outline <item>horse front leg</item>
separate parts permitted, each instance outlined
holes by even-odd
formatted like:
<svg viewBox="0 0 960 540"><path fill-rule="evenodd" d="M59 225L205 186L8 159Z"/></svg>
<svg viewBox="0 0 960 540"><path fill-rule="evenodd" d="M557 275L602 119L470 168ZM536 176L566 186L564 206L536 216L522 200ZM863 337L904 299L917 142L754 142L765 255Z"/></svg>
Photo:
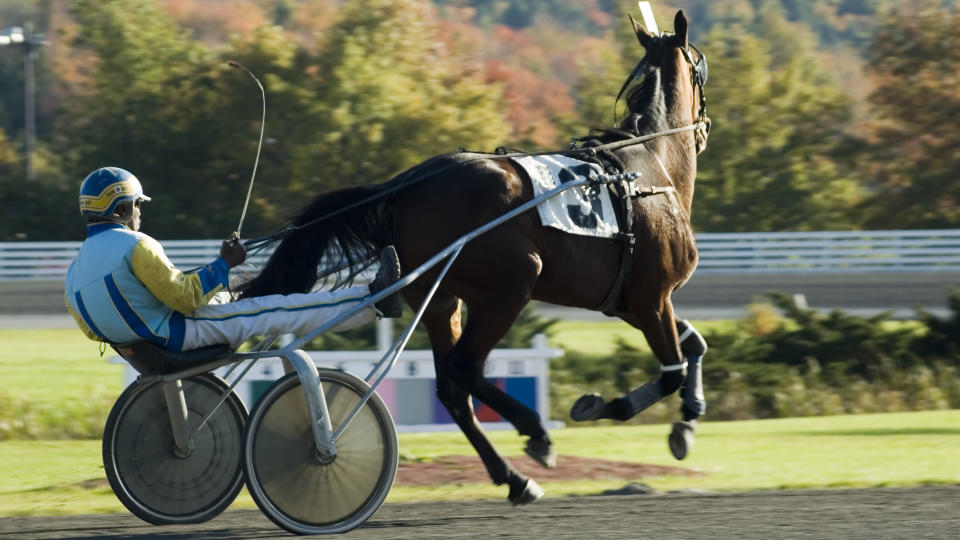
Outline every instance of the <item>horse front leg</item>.
<svg viewBox="0 0 960 540"><path fill-rule="evenodd" d="M571 418L576 421L598 420L603 418L626 421L681 388L687 373L687 365L680 353L679 345L672 304L668 298L664 298L656 308L636 309L629 313L620 315L622 319L643 332L652 351L661 363L661 376L655 381L651 381L621 397L606 403L599 394L587 394L578 399L570 410Z"/></svg>
<svg viewBox="0 0 960 540"><path fill-rule="evenodd" d="M702 363L703 358L708 349L706 341L703 337L689 321L683 320L677 320L676 326L679 338L681 352L688 363L687 377L680 389L682 401L681 409L682 421L674 423L668 439L669 448L676 459L681 460L687 456L695 441L694 435L698 418L706 412L706 403L703 390Z"/></svg>

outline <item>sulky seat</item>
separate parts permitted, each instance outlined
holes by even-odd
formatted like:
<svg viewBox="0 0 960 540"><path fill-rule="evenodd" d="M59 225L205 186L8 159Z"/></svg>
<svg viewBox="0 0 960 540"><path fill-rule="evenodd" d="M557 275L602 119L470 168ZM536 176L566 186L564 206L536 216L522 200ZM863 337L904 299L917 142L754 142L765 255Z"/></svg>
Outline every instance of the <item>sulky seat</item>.
<svg viewBox="0 0 960 540"><path fill-rule="evenodd" d="M147 341L138 341L120 344L111 344L118 354L131 364L141 375L165 375L219 359L233 353L229 345L214 345L186 351L174 351L166 349Z"/></svg>

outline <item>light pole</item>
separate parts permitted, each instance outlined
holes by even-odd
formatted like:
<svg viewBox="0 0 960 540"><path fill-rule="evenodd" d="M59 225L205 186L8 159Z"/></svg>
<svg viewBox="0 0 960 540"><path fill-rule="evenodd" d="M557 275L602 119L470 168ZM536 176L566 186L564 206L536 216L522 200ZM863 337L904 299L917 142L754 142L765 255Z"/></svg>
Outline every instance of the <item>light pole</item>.
<svg viewBox="0 0 960 540"><path fill-rule="evenodd" d="M33 33L32 24L28 22L22 27L11 27L0 31L0 45L12 45L22 47L24 58L24 102L25 124L24 129L25 143L24 147L25 151L26 178L29 183L34 179L33 160L33 154L35 143L35 115L34 60L37 49L47 44L42 35Z"/></svg>

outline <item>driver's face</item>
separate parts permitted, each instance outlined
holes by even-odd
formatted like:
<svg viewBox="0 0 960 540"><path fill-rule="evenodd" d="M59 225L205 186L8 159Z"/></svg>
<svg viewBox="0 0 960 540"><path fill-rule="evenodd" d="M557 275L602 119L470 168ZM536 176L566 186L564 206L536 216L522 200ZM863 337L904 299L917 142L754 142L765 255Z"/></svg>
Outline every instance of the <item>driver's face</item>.
<svg viewBox="0 0 960 540"><path fill-rule="evenodd" d="M131 216L128 225L129 228L134 231L139 231L141 227L141 200L138 200L133 203L132 208Z"/></svg>

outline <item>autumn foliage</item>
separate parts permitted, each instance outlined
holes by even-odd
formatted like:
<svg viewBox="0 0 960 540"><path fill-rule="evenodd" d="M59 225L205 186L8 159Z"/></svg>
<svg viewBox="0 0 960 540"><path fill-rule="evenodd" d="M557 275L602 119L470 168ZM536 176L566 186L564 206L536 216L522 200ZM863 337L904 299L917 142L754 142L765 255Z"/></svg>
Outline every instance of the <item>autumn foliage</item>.
<svg viewBox="0 0 960 540"><path fill-rule="evenodd" d="M0 200L4 201L0 240L61 240L82 238L83 228L74 210L76 189L86 172L107 164L134 170L156 196L143 227L160 238L219 237L233 229L251 172L259 124L259 94L252 82L225 64L233 58L260 75L267 92L266 140L247 224L250 235L275 231L310 197L340 186L380 181L435 154L465 148L489 151L501 145L532 150L559 149L594 125L615 123L614 95L642 53L624 14L636 4L611 0L266 0L0 0L2 27L29 20L50 42L36 53L37 121L36 180L24 183L23 59L16 47L0 47ZM668 30L676 9L684 8L692 21L691 38L708 56L711 74L706 90L713 131L700 163L692 220L699 231L747 231L956 227L960 222L960 145L954 120L960 110L960 49L956 1L926 0L908 5L890 0L690 0L653 3L662 30Z"/></svg>

